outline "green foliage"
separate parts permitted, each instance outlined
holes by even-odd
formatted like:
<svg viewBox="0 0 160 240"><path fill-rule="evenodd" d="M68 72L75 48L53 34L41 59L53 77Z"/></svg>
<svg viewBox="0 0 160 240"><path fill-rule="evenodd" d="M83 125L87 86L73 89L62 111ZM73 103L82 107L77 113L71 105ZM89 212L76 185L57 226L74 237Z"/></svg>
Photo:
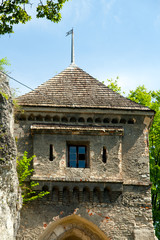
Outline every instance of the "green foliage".
<svg viewBox="0 0 160 240"><path fill-rule="evenodd" d="M148 92L144 85L140 86L139 86L135 89L137 90L131 90L128 96L129 99L137 103L139 103L145 106L151 107L152 93L151 91Z"/></svg>
<svg viewBox="0 0 160 240"><path fill-rule="evenodd" d="M114 81L111 77L111 79L107 79L107 80L109 83L107 86L115 92L116 92L122 95L126 93L124 91L123 93L120 86L118 86L118 79L119 79L118 75Z"/></svg>
<svg viewBox="0 0 160 240"><path fill-rule="evenodd" d="M37 193L34 189L35 187L39 185L40 184L30 180L31 175L34 170L31 167L31 163L33 159L36 156L33 156L29 158L27 156L28 153L25 151L23 156L21 159L17 160L17 170L19 182L20 188L21 186L22 193L23 203L27 203L27 202L35 200L39 198L41 198L46 195L50 193L45 191L44 191Z"/></svg>
<svg viewBox="0 0 160 240"><path fill-rule="evenodd" d="M9 98L9 96L0 89L0 93L7 101Z"/></svg>
<svg viewBox="0 0 160 240"><path fill-rule="evenodd" d="M0 71L6 72L5 67L6 66L10 66L10 64L7 58L6 57L1 59L0 60Z"/></svg>
<svg viewBox="0 0 160 240"><path fill-rule="evenodd" d="M31 20L31 16L27 12L26 8L28 5L32 6L32 3L28 0L3 0L0 6L0 34L13 33L13 25L16 24L20 23L24 24L28 21ZM38 3L36 10L37 12L36 18L46 18L51 21L57 23L61 20L61 16L60 11L62 9L63 5L67 0L49 0L43 1L45 0L39 0Z"/></svg>

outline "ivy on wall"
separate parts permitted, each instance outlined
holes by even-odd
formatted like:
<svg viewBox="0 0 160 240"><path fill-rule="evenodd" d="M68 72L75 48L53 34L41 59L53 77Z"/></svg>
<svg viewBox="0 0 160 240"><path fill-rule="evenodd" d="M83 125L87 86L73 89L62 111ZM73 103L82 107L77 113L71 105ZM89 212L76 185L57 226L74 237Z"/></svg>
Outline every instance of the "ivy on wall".
<svg viewBox="0 0 160 240"><path fill-rule="evenodd" d="M31 168L31 163L35 155L29 158L27 156L28 153L25 150L23 157L17 160L17 170L19 182L19 184L21 188L22 192L23 204L24 204L31 201L35 200L39 198L41 198L50 193L51 192L45 191L43 191L39 192L39 193L34 190L36 186L40 185L34 181L31 181L30 178L34 170L35 169Z"/></svg>

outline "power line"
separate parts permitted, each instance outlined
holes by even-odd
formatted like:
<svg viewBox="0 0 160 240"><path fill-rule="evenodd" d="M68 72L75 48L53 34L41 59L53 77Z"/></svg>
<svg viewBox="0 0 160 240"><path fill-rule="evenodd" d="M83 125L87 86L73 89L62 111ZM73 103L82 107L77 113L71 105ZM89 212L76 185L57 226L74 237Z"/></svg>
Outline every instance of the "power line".
<svg viewBox="0 0 160 240"><path fill-rule="evenodd" d="M36 89L36 90L31 88L28 86L24 84L12 77L6 73L2 71L1 70L2 73L14 81L27 88L33 91L35 91L42 95L44 97L51 100L53 99L49 97L45 94L44 94Z"/></svg>
<svg viewBox="0 0 160 240"><path fill-rule="evenodd" d="M31 88L17 80L6 73L2 71L1 72L11 79L20 84L23 86L24 86L29 89L33 91L35 90Z"/></svg>

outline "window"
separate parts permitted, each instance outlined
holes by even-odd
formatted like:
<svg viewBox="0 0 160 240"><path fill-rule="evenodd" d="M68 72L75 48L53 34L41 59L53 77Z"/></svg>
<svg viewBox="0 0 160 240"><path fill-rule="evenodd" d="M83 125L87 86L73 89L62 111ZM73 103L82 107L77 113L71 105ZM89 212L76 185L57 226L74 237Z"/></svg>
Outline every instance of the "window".
<svg viewBox="0 0 160 240"><path fill-rule="evenodd" d="M83 145L68 145L68 167L79 168L86 168L88 164L87 163L87 146Z"/></svg>
<svg viewBox="0 0 160 240"><path fill-rule="evenodd" d="M106 147L103 147L102 159L103 163L106 163L107 161L107 151Z"/></svg>
<svg viewBox="0 0 160 240"><path fill-rule="evenodd" d="M54 157L53 156L53 146L54 145L50 144L50 148L49 151L50 149L49 156L49 160L52 161L53 161Z"/></svg>

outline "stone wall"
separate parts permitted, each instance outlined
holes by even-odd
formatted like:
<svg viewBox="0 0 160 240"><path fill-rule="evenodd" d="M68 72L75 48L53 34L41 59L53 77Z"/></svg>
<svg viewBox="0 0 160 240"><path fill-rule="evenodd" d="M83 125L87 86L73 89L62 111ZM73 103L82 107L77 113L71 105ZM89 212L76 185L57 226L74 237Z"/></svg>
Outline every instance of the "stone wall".
<svg viewBox="0 0 160 240"><path fill-rule="evenodd" d="M11 240L16 239L16 236L20 221L19 216L19 212L21 205L21 201L19 187L16 170L16 147L14 138L13 133L13 122L14 124L13 115L13 105L9 86L8 81L5 76L5 75L0 72L0 240Z"/></svg>
<svg viewBox="0 0 160 240"><path fill-rule="evenodd" d="M152 218L152 210L150 202L150 187L140 186L124 186L123 192L117 199L110 202L109 201L105 203L103 202L90 201L86 202L74 201L66 203L67 202L59 203L61 202L47 201L46 199L35 202L24 207L22 212L21 219L21 227L19 231L18 240L24 239L26 240L39 239L40 234L46 230L49 224L55 222L64 217L76 214L95 224L109 239L118 240L120 239L125 240L155 240ZM50 239L61 239L58 235ZM92 240L95 238L86 238Z"/></svg>
<svg viewBox="0 0 160 240"><path fill-rule="evenodd" d="M152 218L152 213L149 171L148 140L148 131L152 116L147 113L140 112L120 111L111 113L107 109L100 112L86 109L81 112L82 110L59 109L59 110L45 108L40 110L35 108L35 112L29 109L17 117L18 120L15 126L15 133L18 140L18 150L21 155L26 149L30 155L36 155L33 161L34 172L32 178L40 183L35 190L40 191L47 191L51 192L41 200L29 204L24 207L21 213L21 225L18 235L18 240L23 239L27 240L38 239L47 229L53 222L57 223L58 219L62 219L76 214L86 220L96 225L105 234L106 238L99 239L128 240L155 240ZM85 168L72 168L68 166L69 153L68 146L74 144L86 144L89 155L89 165ZM73 222L70 226L57 226L60 230L55 230L49 238L39 238L44 240L63 239L69 239L66 231L73 231L72 226L81 231L83 223L80 227ZM74 238L78 239L99 240L96 236L92 237L92 233L88 233L87 238ZM107 151L107 161L103 163L103 146ZM50 145L53 145L53 160L50 159ZM83 230L87 235L87 229Z"/></svg>
<svg viewBox="0 0 160 240"><path fill-rule="evenodd" d="M148 116L140 115L128 115L128 116L120 111L119 114L112 115L106 111L103 111L103 115L90 113L86 111L86 113L79 114L77 113L49 114L43 116L41 112L38 112L33 114L25 112L25 114L19 116L19 119L15 126L15 134L18 140L18 151L21 155L26 150L30 156L37 155L33 162L34 172L34 178L37 180L49 179L56 180L68 180L73 181L77 180L100 181L116 181L122 179L125 183L136 182L150 182L149 172L148 149L148 126L147 117L150 120ZM68 158L68 153L67 144L76 142L85 143L88 145L89 159L89 167L84 169L68 168L67 164ZM105 164L102 160L103 148L104 146L107 151L107 160ZM49 161L50 145L53 145L53 161ZM74 118L76 122L70 122ZM79 119L84 120L79 122Z"/></svg>

